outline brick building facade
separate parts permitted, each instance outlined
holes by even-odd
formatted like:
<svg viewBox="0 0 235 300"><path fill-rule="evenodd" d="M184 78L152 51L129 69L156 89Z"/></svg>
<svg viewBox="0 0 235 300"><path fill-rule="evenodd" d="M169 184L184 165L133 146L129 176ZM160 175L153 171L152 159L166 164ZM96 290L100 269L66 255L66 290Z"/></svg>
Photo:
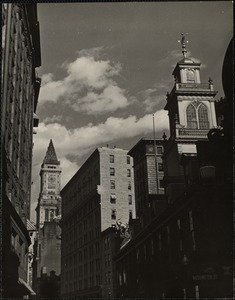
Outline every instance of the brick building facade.
<svg viewBox="0 0 235 300"><path fill-rule="evenodd" d="M127 153L127 151L118 148L112 149L105 147L97 148L63 189L61 192L62 198L62 220L61 224L62 228L61 287L62 288L61 295L64 297L73 297L77 296L88 297L101 297L103 294L103 283L105 279L104 264L102 250L102 240L101 233L108 228L116 225L117 219L127 224L130 217L135 217L135 204L132 166L133 166L132 158Z"/></svg>
<svg viewBox="0 0 235 300"><path fill-rule="evenodd" d="M162 159L164 139L159 139L143 138L127 153L133 157L134 163L135 196L136 202L136 213L139 220L142 228L151 221L154 216L160 214L165 207L165 193L163 181L164 174L163 169L163 163Z"/></svg>

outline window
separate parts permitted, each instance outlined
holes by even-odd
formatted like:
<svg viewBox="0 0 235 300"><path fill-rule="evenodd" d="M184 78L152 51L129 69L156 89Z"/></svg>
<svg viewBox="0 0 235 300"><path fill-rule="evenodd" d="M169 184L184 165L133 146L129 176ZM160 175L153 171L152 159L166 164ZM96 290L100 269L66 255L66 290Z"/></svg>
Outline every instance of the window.
<svg viewBox="0 0 235 300"><path fill-rule="evenodd" d="M160 188L164 188L164 183L163 179L160 179L159 182L159 186Z"/></svg>
<svg viewBox="0 0 235 300"><path fill-rule="evenodd" d="M189 214L189 223L192 239L192 245L194 252L196 249L195 235L194 233L193 218L192 212L190 209Z"/></svg>
<svg viewBox="0 0 235 300"><path fill-rule="evenodd" d="M132 195L128 195L128 202L131 206L132 202Z"/></svg>
<svg viewBox="0 0 235 300"><path fill-rule="evenodd" d="M193 129L197 129L197 125L196 108L191 104L187 107L186 112L187 120L187 124L188 128Z"/></svg>
<svg viewBox="0 0 235 300"><path fill-rule="evenodd" d="M159 163L158 161L158 171L163 171L163 163Z"/></svg>
<svg viewBox="0 0 235 300"><path fill-rule="evenodd" d="M171 227L167 226L167 243L170 244L170 228Z"/></svg>
<svg viewBox="0 0 235 300"><path fill-rule="evenodd" d="M162 154L163 152L163 147L161 146L157 146L157 154Z"/></svg>
<svg viewBox="0 0 235 300"><path fill-rule="evenodd" d="M114 155L110 155L109 157L110 161L110 163L114 163Z"/></svg>
<svg viewBox="0 0 235 300"><path fill-rule="evenodd" d="M45 209L45 221L49 221L49 209Z"/></svg>
<svg viewBox="0 0 235 300"><path fill-rule="evenodd" d="M89 247L90 257L94 256L93 255L93 246L91 246Z"/></svg>
<svg viewBox="0 0 235 300"><path fill-rule="evenodd" d="M131 190L131 182L129 180L128 185L128 190Z"/></svg>
<svg viewBox="0 0 235 300"><path fill-rule="evenodd" d="M205 105L201 104L198 108L198 117L199 125L199 129L208 129L209 127L209 123L208 118L207 109Z"/></svg>
<svg viewBox="0 0 235 300"><path fill-rule="evenodd" d="M129 212L129 219L132 219L133 214L131 209Z"/></svg>
<svg viewBox="0 0 235 300"><path fill-rule="evenodd" d="M114 208L111 212L111 218L112 220L116 220L116 211Z"/></svg>
<svg viewBox="0 0 235 300"><path fill-rule="evenodd" d="M159 251L163 250L162 249L162 243L161 234L159 234L158 237L158 241Z"/></svg>
<svg viewBox="0 0 235 300"><path fill-rule="evenodd" d="M177 221L177 226L180 231L181 228L181 223L179 218Z"/></svg>
<svg viewBox="0 0 235 300"><path fill-rule="evenodd" d="M204 104L195 102L190 104L189 105L186 110L187 126L191 129L209 129L209 125L208 114L206 106Z"/></svg>
<svg viewBox="0 0 235 300"><path fill-rule="evenodd" d="M100 269L100 259L96 259L95 264L96 262L96 271L99 271Z"/></svg>
<svg viewBox="0 0 235 300"><path fill-rule="evenodd" d="M200 295L199 294L199 287L197 284L195 287L195 292L196 296L195 294L197 300L198 298L199 300Z"/></svg>
<svg viewBox="0 0 235 300"><path fill-rule="evenodd" d="M111 194L110 197L110 203L115 204L116 202L116 195L115 194Z"/></svg>
<svg viewBox="0 0 235 300"><path fill-rule="evenodd" d="M190 69L188 70L187 71L187 82L189 82L194 83L195 81L195 75L194 70Z"/></svg>
<svg viewBox="0 0 235 300"><path fill-rule="evenodd" d="M131 170L129 169L127 169L127 176L130 177L131 177Z"/></svg>
<svg viewBox="0 0 235 300"><path fill-rule="evenodd" d="M115 168L110 168L110 176L115 176Z"/></svg>
<svg viewBox="0 0 235 300"><path fill-rule="evenodd" d="M127 164L130 164L130 156L127 156Z"/></svg>
<svg viewBox="0 0 235 300"><path fill-rule="evenodd" d="M151 241L151 254L154 255L154 242L152 238Z"/></svg>
<svg viewBox="0 0 235 300"><path fill-rule="evenodd" d="M90 272L92 273L94 270L94 262L92 260L90 263Z"/></svg>
<svg viewBox="0 0 235 300"><path fill-rule="evenodd" d="M115 189L115 182L116 181L112 180L110 182L110 189Z"/></svg>
<svg viewBox="0 0 235 300"><path fill-rule="evenodd" d="M191 232L194 228L193 227L193 219L192 212L190 209L189 214L189 220L190 230Z"/></svg>

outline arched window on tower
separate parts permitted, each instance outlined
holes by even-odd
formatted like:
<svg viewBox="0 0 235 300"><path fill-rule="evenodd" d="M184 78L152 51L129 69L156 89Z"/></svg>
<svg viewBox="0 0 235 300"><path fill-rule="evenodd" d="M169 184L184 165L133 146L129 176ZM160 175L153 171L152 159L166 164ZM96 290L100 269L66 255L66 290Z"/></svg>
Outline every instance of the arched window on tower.
<svg viewBox="0 0 235 300"><path fill-rule="evenodd" d="M207 109L205 105L201 103L199 107L198 108L198 117L199 125L199 129L209 129L209 123Z"/></svg>
<svg viewBox="0 0 235 300"><path fill-rule="evenodd" d="M186 111L187 121L187 127L191 129L197 129L198 127L197 121L196 110L195 106L192 104L191 104L187 107Z"/></svg>
<svg viewBox="0 0 235 300"><path fill-rule="evenodd" d="M201 103L196 102L194 103L189 104L186 110L187 126L190 129L209 129L208 111L205 105Z"/></svg>

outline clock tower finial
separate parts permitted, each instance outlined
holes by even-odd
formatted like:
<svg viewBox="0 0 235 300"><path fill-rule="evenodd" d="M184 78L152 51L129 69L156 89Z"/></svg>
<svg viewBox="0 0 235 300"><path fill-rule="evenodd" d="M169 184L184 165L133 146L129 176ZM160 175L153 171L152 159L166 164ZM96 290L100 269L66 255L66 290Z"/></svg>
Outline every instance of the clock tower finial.
<svg viewBox="0 0 235 300"><path fill-rule="evenodd" d="M188 42L185 37L184 33L181 33L181 40L178 40L179 44L180 42L182 46L182 52L184 57L186 58L187 53L186 44L187 42L188 44Z"/></svg>

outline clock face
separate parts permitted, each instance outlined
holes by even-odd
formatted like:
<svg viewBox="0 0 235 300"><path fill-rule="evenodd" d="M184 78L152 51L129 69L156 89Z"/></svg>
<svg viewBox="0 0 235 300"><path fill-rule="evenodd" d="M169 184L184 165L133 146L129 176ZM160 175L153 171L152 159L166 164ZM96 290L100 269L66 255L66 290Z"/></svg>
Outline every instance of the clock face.
<svg viewBox="0 0 235 300"><path fill-rule="evenodd" d="M52 174L49 174L48 177L48 188L55 188L56 184L56 176Z"/></svg>

